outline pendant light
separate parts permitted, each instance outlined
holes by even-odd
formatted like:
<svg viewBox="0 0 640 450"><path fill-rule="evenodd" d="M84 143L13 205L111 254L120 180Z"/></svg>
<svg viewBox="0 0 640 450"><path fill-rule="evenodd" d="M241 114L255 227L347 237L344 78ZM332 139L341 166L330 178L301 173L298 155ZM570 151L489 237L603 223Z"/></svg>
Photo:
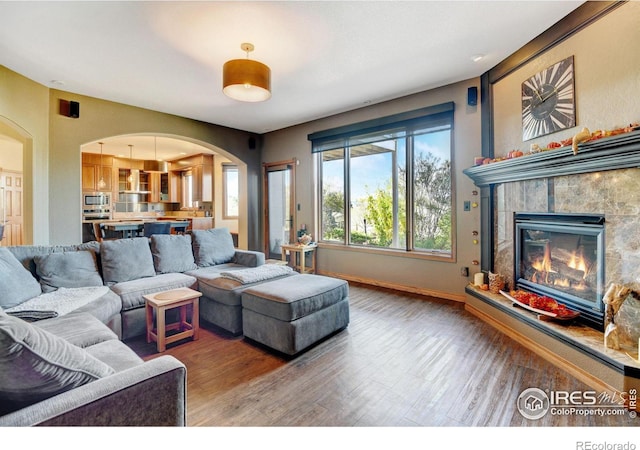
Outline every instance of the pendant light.
<svg viewBox="0 0 640 450"><path fill-rule="evenodd" d="M100 148L100 178L98 182L97 186L100 191L106 188L106 183L103 176L103 142L99 142Z"/></svg>
<svg viewBox="0 0 640 450"><path fill-rule="evenodd" d="M223 90L224 94L233 99L246 102L258 102L268 100L271 96L271 72L269 67L257 61L249 60L249 53L254 50L254 45L250 43L241 43L241 49L247 53L247 59L237 59L226 62L223 67Z"/></svg>
<svg viewBox="0 0 640 450"><path fill-rule="evenodd" d="M132 152L133 145L129 144L130 152L130 162L129 166L132 168L133 167L133 163ZM127 179L129 183L132 183L133 181L133 176L132 169L130 169L130 173Z"/></svg>
<svg viewBox="0 0 640 450"><path fill-rule="evenodd" d="M158 160L157 155L157 135L154 138L154 160L144 160L144 166L143 170L146 172L168 173L168 165L166 161Z"/></svg>

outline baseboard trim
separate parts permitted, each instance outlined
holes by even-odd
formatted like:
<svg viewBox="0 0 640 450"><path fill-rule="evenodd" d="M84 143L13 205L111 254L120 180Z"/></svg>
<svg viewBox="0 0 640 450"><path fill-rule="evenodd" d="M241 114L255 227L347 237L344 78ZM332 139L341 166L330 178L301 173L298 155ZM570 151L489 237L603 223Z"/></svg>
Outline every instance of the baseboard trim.
<svg viewBox="0 0 640 450"><path fill-rule="evenodd" d="M318 274L342 279L353 282L391 289L404 292L450 300L463 303L467 300L465 294L455 294L428 289L417 287L398 284L362 277L339 273L324 271L317 271Z"/></svg>

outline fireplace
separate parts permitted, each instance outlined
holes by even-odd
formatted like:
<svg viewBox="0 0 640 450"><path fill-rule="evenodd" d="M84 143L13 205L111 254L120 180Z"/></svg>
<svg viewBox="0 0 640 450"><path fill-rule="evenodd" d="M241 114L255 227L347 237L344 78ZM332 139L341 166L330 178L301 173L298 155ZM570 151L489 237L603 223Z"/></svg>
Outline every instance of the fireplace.
<svg viewBox="0 0 640 450"><path fill-rule="evenodd" d="M604 309L602 300L604 280L604 228L605 220L603 215L585 214L524 213L515 212L514 217L515 248L514 253L514 271L516 287L551 297L573 310L579 311L581 321L599 330L603 329Z"/></svg>

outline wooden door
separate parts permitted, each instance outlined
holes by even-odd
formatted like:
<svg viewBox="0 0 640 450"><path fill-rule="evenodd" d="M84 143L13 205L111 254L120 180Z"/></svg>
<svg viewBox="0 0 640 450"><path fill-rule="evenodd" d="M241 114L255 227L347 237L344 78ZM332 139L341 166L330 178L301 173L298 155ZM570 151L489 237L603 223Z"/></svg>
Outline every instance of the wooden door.
<svg viewBox="0 0 640 450"><path fill-rule="evenodd" d="M0 174L0 194L2 198L0 202L0 220L4 225L4 231L1 245L8 246L23 245L23 177L21 172L7 171L2 171Z"/></svg>

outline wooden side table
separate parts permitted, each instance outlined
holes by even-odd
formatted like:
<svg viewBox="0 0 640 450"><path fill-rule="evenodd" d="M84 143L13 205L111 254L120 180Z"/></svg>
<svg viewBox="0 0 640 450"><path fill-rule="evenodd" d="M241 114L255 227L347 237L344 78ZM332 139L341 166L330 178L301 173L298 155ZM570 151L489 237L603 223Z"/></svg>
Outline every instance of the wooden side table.
<svg viewBox="0 0 640 450"><path fill-rule="evenodd" d="M145 295L145 304L147 335L147 342L149 343L153 341L157 342L157 346L158 352L163 352L167 349L165 345L190 337L197 341L199 333L199 298L203 294L189 288L180 288L172 290ZM178 322L166 324L166 311L174 308L180 308L180 318ZM187 322L187 307L192 304L192 314L191 323ZM154 309L156 313L156 329L153 328L153 323ZM177 330L179 332L167 336L167 331L172 331Z"/></svg>
<svg viewBox="0 0 640 450"><path fill-rule="evenodd" d="M287 261L287 251L290 255L289 265L300 273L315 273L316 267L316 252L317 244L302 245L300 244L283 244L281 247L283 261ZM311 253L311 267L306 267L306 254Z"/></svg>

